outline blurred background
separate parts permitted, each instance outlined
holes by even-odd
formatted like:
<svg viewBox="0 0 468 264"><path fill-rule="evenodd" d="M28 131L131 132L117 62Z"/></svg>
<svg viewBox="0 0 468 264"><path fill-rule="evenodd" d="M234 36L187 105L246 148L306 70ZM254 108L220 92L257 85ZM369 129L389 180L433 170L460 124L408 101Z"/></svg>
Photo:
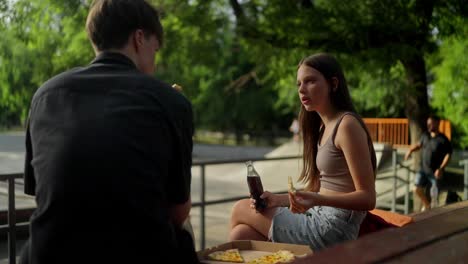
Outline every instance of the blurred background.
<svg viewBox="0 0 468 264"><path fill-rule="evenodd" d="M226 144L281 144L270 138L288 136L288 127L300 108L295 83L297 63L304 57L315 52L326 51L336 55L342 64L358 111L364 117L404 117L410 120L412 138L419 138L420 131L425 129L425 116L432 110L452 123L452 140L456 148L468 148L468 38L468 4L463 0L357 0L349 1L327 0L152 0L153 4L160 10L165 31L165 44L157 56L157 77L171 84L177 83L193 104L194 108L197 141L206 142L217 140ZM41 84L52 76L67 69L88 64L95 57L83 27L90 4L90 0L0 0L0 126L4 130L23 129L32 95Z"/></svg>

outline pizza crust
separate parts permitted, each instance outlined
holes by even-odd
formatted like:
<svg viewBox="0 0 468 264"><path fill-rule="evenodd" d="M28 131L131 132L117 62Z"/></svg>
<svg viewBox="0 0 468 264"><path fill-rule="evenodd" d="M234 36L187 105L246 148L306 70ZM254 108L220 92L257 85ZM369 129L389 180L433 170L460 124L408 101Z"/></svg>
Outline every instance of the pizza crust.
<svg viewBox="0 0 468 264"><path fill-rule="evenodd" d="M293 194L296 194L296 190L294 186L293 185L292 177L290 176L288 176L288 191Z"/></svg>

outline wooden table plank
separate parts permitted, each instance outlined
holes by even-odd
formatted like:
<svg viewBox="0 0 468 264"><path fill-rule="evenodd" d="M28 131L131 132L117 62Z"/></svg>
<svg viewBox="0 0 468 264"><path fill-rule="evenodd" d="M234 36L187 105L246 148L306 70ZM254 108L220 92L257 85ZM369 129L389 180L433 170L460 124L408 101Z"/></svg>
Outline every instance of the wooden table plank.
<svg viewBox="0 0 468 264"><path fill-rule="evenodd" d="M442 213L405 226L400 228L391 228L367 235L357 240L344 243L317 253L307 257L307 261L314 263L322 263L326 262L341 263L357 262L362 263L372 263L384 261L407 254L412 251L419 249L443 239L447 239L451 236L468 231L468 206L454 210L446 210Z"/></svg>
<svg viewBox="0 0 468 264"><path fill-rule="evenodd" d="M468 231L464 232L450 237L449 238L438 241L427 246L391 260L383 263L453 263L468 263Z"/></svg>
<svg viewBox="0 0 468 264"><path fill-rule="evenodd" d="M466 201L463 201L447 205L442 207L438 207L431 210L419 213L411 214L409 216L413 217L413 221L416 222L424 220L432 217L438 215L452 212L453 211L461 209L465 207L468 207L468 200L464 200Z"/></svg>

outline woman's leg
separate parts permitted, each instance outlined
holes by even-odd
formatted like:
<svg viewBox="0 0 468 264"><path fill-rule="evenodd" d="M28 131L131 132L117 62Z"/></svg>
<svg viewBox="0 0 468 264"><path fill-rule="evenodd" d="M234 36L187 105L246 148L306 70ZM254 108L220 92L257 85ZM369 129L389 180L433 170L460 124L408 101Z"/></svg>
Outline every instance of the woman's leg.
<svg viewBox="0 0 468 264"><path fill-rule="evenodd" d="M231 218L231 230L229 236L229 240L268 240L268 234L271 224L272 218L276 210L276 208L265 209L262 213L258 213L254 210L250 208L250 199L244 199L237 202L233 207Z"/></svg>
<svg viewBox="0 0 468 264"><path fill-rule="evenodd" d="M238 224L231 229L229 236L229 241L236 240L250 240L267 241L268 239L269 238L260 233L250 226L245 224Z"/></svg>

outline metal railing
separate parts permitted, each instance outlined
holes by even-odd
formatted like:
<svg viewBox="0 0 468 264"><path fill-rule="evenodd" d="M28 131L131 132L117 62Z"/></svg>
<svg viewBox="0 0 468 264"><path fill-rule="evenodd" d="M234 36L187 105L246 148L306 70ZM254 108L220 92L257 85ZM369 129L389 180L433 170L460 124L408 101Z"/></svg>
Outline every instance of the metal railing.
<svg viewBox="0 0 468 264"><path fill-rule="evenodd" d="M459 163L459 165L464 166L464 200L468 200L468 159L464 159L466 160L461 160Z"/></svg>
<svg viewBox="0 0 468 264"><path fill-rule="evenodd" d="M17 173L13 174L0 174L0 181L7 181L8 189L8 200L7 225L0 226L0 231L6 231L8 235L8 248L9 264L15 264L16 262L16 218L15 195L15 179L24 177L22 173Z"/></svg>
<svg viewBox="0 0 468 264"><path fill-rule="evenodd" d="M267 158L262 158L240 159L219 160L209 161L205 161L193 162L192 166L200 166L200 186L201 184L200 193L200 202L196 202L192 204L192 207L200 207L200 247L205 248L206 237L205 226L205 207L208 205L220 204L224 203L233 202L241 199L248 198L247 196L240 196L208 201L206 201L206 177L205 170L206 166L211 165L229 164L238 163L243 163L249 160L254 161L273 161L295 159L301 158L301 156L281 156L283 157Z"/></svg>
<svg viewBox="0 0 468 264"><path fill-rule="evenodd" d="M373 142L387 143L396 146L404 146L406 147L410 145L409 128L409 120L406 118L363 118L363 120L366 125L368 129ZM451 125L450 121L446 120L440 120L439 127L439 131L444 134L451 140Z"/></svg>

